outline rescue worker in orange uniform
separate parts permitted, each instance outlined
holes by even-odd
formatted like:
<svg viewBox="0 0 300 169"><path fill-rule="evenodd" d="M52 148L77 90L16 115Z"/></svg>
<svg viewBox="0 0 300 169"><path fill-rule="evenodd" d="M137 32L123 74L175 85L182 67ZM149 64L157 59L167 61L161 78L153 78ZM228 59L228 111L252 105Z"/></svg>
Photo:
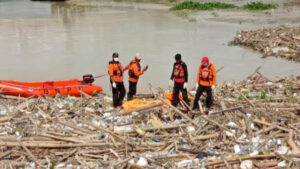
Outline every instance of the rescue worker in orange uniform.
<svg viewBox="0 0 300 169"><path fill-rule="evenodd" d="M181 59L181 54L176 54L175 57L176 62L175 62L173 66L173 70L171 76L169 84L171 86L173 82L174 81L172 105L176 107L178 105L179 99L179 92L181 91L183 98L183 99L189 106L189 103L187 93L188 72L187 65Z"/></svg>
<svg viewBox="0 0 300 169"><path fill-rule="evenodd" d="M141 57L139 53L136 53L134 60L133 60L125 67L123 71L126 71L128 68L129 82L129 91L127 95L127 98L128 100L132 100L134 95L136 95L137 87L137 83L140 75L141 76L148 68L148 66L144 67L142 71L141 69L140 62L141 61Z"/></svg>
<svg viewBox="0 0 300 169"><path fill-rule="evenodd" d="M116 51L112 56L112 61L109 62L108 69L108 73L110 77L110 82L112 87L113 103L114 107L116 107L121 106L126 92L123 81L123 71L122 66L119 61L119 55Z"/></svg>
<svg viewBox="0 0 300 169"><path fill-rule="evenodd" d="M195 98L193 105L193 110L199 108L199 104L198 102L203 92L206 92L207 96L206 101L206 107L209 109L211 106L213 102L212 93L212 89L216 88L215 87L216 81L216 70L213 64L210 64L209 61L208 57L204 56L199 67L197 76L196 87L197 90Z"/></svg>

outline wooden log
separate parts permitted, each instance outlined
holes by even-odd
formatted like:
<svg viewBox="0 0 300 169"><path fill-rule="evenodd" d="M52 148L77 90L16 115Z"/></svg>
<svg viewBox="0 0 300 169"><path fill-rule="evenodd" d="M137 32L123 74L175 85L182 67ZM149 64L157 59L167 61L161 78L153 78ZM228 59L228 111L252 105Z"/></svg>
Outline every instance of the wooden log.
<svg viewBox="0 0 300 169"><path fill-rule="evenodd" d="M287 141L288 145L292 148L293 153L298 154L300 153L300 150L299 149L293 140L293 130L290 130L289 135L289 139Z"/></svg>
<svg viewBox="0 0 300 169"><path fill-rule="evenodd" d="M226 159L227 158L224 158L223 154L220 154L221 158L224 162L227 168L228 169L232 169L232 167L231 167Z"/></svg>
<svg viewBox="0 0 300 169"><path fill-rule="evenodd" d="M210 115L214 115L217 114L231 111L236 110L243 108L243 106L236 106L238 107L233 107L224 109L219 111L214 112Z"/></svg>
<svg viewBox="0 0 300 169"><path fill-rule="evenodd" d="M278 127L274 126L270 126L266 128L265 128L254 133L255 135L259 135L266 132L270 131Z"/></svg>
<svg viewBox="0 0 300 169"><path fill-rule="evenodd" d="M194 139L199 140L205 140L213 138L216 138L220 136L220 133L216 133L207 135L203 135L195 137L194 138Z"/></svg>
<svg viewBox="0 0 300 169"><path fill-rule="evenodd" d="M266 122L262 122L262 121L258 119L254 119L253 122L260 124L266 125L268 126L272 126L274 125L273 124ZM290 130L286 128L276 125L273 126L277 126L275 127L277 128L284 131L289 132Z"/></svg>
<svg viewBox="0 0 300 169"><path fill-rule="evenodd" d="M201 114L204 114L204 112L201 101L199 99L198 103Z"/></svg>
<svg viewBox="0 0 300 169"><path fill-rule="evenodd" d="M183 151L188 152L193 154L197 154L200 152L197 150L184 148L182 147L178 147L178 148L179 151Z"/></svg>
<svg viewBox="0 0 300 169"><path fill-rule="evenodd" d="M54 136L47 134L40 134L40 136L49 138L57 140L69 142L78 143L87 143L85 141L71 138L66 138L68 137L63 138L63 137Z"/></svg>
<svg viewBox="0 0 300 169"><path fill-rule="evenodd" d="M113 144L111 143L68 143L68 144L60 142L54 141L50 142L36 141L29 141L23 142L25 141L21 142L27 147L31 147L48 148L64 148L83 147L105 147L107 148L113 146ZM13 147L20 147L21 145L17 142L6 142L0 141L0 146ZM147 142L143 142L139 144L142 146L153 146L155 147L164 145L166 143ZM123 145L124 144L118 143L116 144L119 146Z"/></svg>
<svg viewBox="0 0 300 169"><path fill-rule="evenodd" d="M255 107L253 103L242 93L239 91L237 92L251 105L249 106Z"/></svg>
<svg viewBox="0 0 300 169"><path fill-rule="evenodd" d="M77 149L76 149L72 150L72 151L68 153L64 156L58 159L57 163L59 163L67 159L71 156L75 154L76 151L77 153Z"/></svg>
<svg viewBox="0 0 300 169"><path fill-rule="evenodd" d="M15 117L13 116L3 116L1 117L0 118L0 123L2 123L8 121L9 121L13 118Z"/></svg>
<svg viewBox="0 0 300 169"><path fill-rule="evenodd" d="M254 165L259 168L265 168L274 167L278 165L278 162L276 161L268 161L266 162L254 162Z"/></svg>
<svg viewBox="0 0 300 169"><path fill-rule="evenodd" d="M271 154L269 155L261 155L249 156L239 157L241 156L236 157L224 158L229 162L231 162L243 160L261 159L265 159L274 158L277 156L275 154ZM222 160L214 160L216 161L208 162L205 164L206 167L215 165L219 164L223 164L225 162Z"/></svg>
<svg viewBox="0 0 300 169"><path fill-rule="evenodd" d="M105 143L80 143L68 144L60 142L55 141L51 142L39 141L23 141L22 144L27 147L31 147L48 148L63 148L80 147L89 147L106 146L110 146L113 144ZM21 146L20 143L16 142L6 142L0 141L0 146L13 147L19 147Z"/></svg>
<svg viewBox="0 0 300 169"><path fill-rule="evenodd" d="M8 151L1 153L0 154L0 159L1 159L6 156L12 153L12 151L8 150L10 151Z"/></svg>
<svg viewBox="0 0 300 169"><path fill-rule="evenodd" d="M27 162L20 162L8 160L1 160L0 162L0 166L7 166L11 165L11 167L17 167L15 168L20 167L25 167L25 166Z"/></svg>
<svg viewBox="0 0 300 169"><path fill-rule="evenodd" d="M142 130L147 131L161 130L165 130L177 128L181 127L183 128L189 126L189 124L168 124L164 125L165 124L157 126L152 127L142 128Z"/></svg>
<svg viewBox="0 0 300 169"><path fill-rule="evenodd" d="M216 125L222 129L226 130L230 132L231 132L229 129L215 121L204 115L205 116L200 116L200 118L204 118L203 119Z"/></svg>

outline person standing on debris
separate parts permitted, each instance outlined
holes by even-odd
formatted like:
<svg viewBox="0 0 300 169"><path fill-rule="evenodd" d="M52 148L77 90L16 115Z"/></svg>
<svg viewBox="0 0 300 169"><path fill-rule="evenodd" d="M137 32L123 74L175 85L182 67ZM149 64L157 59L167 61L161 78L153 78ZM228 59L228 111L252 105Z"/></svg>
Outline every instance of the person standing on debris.
<svg viewBox="0 0 300 169"><path fill-rule="evenodd" d="M198 102L203 92L206 92L207 95L206 100L206 107L209 109L211 106L213 102L212 94L212 90L215 88L216 80L216 70L213 64L210 64L209 61L208 57L204 56L202 59L201 63L198 70L196 85L196 90L197 90L195 98L193 105L193 110L199 108L199 104Z"/></svg>
<svg viewBox="0 0 300 169"><path fill-rule="evenodd" d="M108 73L110 77L110 81L112 88L113 99L113 103L114 107L116 107L121 106L126 92L123 81L123 71L122 66L119 61L119 55L116 51L112 56L112 60L109 62L108 69Z"/></svg>
<svg viewBox="0 0 300 169"><path fill-rule="evenodd" d="M183 98L183 99L189 106L189 103L187 93L188 72L187 65L181 59L181 54L176 54L175 57L175 61L176 61L173 66L173 69L169 83L170 86L172 86L173 82L174 81L172 105L176 107L178 105L179 99L179 92L181 91Z"/></svg>
<svg viewBox="0 0 300 169"><path fill-rule="evenodd" d="M141 76L148 68L148 66L144 67L142 71L141 69L140 62L141 61L141 57L139 53L136 53L134 60L133 60L125 67L123 71L126 71L128 68L129 80L129 91L127 95L127 99L130 100L132 100L134 95L136 95L137 85L137 83L140 75Z"/></svg>

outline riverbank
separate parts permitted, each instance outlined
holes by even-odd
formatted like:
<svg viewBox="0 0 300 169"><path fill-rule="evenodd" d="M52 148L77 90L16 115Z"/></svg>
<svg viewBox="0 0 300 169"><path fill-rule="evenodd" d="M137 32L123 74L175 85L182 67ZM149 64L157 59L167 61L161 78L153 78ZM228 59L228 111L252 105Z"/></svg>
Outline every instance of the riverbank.
<svg viewBox="0 0 300 169"><path fill-rule="evenodd" d="M169 101L164 99L164 93L161 89L153 90L154 94L139 95L139 104L124 110L119 108L115 109L111 107L112 99L108 96L92 97L84 95L80 98L59 96L52 98L32 98L28 99L1 95L0 120L0 144L2 148L0 164L2 168L9 167L24 167L28 169L43 168L72 168L76 167L91 168L103 167L118 168L175 168L198 167L213 168L232 167L237 168L246 165L252 168L281 167L297 168L300 155L299 115L300 87L300 77L281 78L275 81L271 81L260 73L258 68L255 72L239 83L224 83L219 85L214 92L215 102L209 115L201 114L202 110L191 112L183 107L175 108L169 105ZM142 102L154 102L149 105L143 106ZM189 99L193 99L192 90Z"/></svg>

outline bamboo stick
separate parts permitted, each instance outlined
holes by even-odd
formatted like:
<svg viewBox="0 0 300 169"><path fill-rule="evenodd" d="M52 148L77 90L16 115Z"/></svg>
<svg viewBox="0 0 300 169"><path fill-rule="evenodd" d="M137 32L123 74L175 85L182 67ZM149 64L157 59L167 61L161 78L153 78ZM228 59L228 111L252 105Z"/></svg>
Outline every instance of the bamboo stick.
<svg viewBox="0 0 300 169"><path fill-rule="evenodd" d="M199 128L201 127L201 126L186 115L184 114L179 110L168 102L164 100L164 99L160 97L159 99L163 102L168 105L174 110L182 117L193 124Z"/></svg>

